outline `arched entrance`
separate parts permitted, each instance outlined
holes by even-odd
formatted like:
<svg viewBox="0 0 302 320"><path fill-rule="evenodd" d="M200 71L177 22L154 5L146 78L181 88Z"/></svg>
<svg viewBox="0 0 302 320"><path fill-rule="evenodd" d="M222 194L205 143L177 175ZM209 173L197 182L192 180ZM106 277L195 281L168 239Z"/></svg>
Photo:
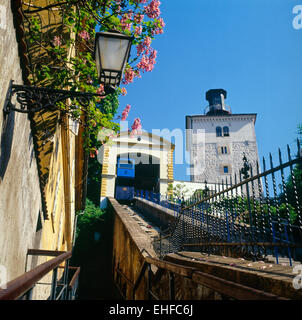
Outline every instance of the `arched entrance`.
<svg viewBox="0 0 302 320"><path fill-rule="evenodd" d="M98 158L102 165L101 193L100 206L104 209L107 205L107 197L116 197L119 199L123 198L128 199L135 189L152 191L158 193L164 194L167 192L168 184L173 182L173 160L174 144L167 140L157 135L144 132L138 135L132 136L127 132L122 132L119 136L113 139L111 145L105 145L99 153ZM132 192L130 189L132 186Z"/></svg>
<svg viewBox="0 0 302 320"><path fill-rule="evenodd" d="M154 192L159 194L160 184L160 159L151 155L138 153L137 154L131 153L125 153L117 156L116 172L115 191L114 197L118 200L131 200L134 194L134 190L146 190Z"/></svg>

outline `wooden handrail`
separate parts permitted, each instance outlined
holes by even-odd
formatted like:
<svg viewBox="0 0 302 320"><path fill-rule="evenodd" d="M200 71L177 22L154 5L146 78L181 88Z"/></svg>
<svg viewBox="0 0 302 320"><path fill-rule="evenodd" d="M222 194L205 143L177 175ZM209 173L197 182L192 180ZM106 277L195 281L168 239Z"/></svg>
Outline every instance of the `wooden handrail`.
<svg viewBox="0 0 302 320"><path fill-rule="evenodd" d="M29 290L41 279L48 273L60 265L61 263L70 258L72 254L70 250L48 261L25 273L14 280L10 281L7 285L7 289L0 289L0 300L13 300L18 298L23 295Z"/></svg>
<svg viewBox="0 0 302 320"><path fill-rule="evenodd" d="M237 283L236 282L227 280L210 274L201 272L196 270L193 274L192 279L195 282L205 286L213 290L230 297L240 300L289 300L289 299L282 297L277 296L273 294Z"/></svg>
<svg viewBox="0 0 302 320"><path fill-rule="evenodd" d="M138 277L135 283L133 293L133 300L135 297L135 291L138 286L144 272L145 272L147 264L151 264L156 266L161 269L164 269L173 273L190 278L195 282L205 286L211 289L236 299L273 300L288 300L287 298L278 296L267 292L250 287L231 281L206 273L199 271L198 269L165 261L155 258L145 257L145 261L141 269Z"/></svg>
<svg viewBox="0 0 302 320"><path fill-rule="evenodd" d="M158 259L155 258L145 257L146 262L154 265L162 269L165 269L179 275L191 278L193 273L194 269L186 266L176 264Z"/></svg>
<svg viewBox="0 0 302 320"><path fill-rule="evenodd" d="M28 249L27 254L30 255L48 256L55 256L55 257L60 255L64 253L66 253L66 251L59 251L51 250L35 249Z"/></svg>

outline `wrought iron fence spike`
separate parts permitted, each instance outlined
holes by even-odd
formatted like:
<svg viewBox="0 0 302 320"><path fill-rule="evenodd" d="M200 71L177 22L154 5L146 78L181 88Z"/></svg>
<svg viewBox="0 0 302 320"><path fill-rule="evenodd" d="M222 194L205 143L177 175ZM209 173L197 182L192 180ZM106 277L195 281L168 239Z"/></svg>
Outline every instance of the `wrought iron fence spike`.
<svg viewBox="0 0 302 320"><path fill-rule="evenodd" d="M271 170L273 167L273 162L272 155L273 154L269 153L270 161Z"/></svg>
<svg viewBox="0 0 302 320"><path fill-rule="evenodd" d="M278 150L279 156L279 160L281 166L282 163L282 156L280 148Z"/></svg>
<svg viewBox="0 0 302 320"><path fill-rule="evenodd" d="M288 161L291 161L291 150L289 145L287 143L287 149L288 157Z"/></svg>
<svg viewBox="0 0 302 320"><path fill-rule="evenodd" d="M264 173L266 170L266 163L264 155L263 157L263 167Z"/></svg>

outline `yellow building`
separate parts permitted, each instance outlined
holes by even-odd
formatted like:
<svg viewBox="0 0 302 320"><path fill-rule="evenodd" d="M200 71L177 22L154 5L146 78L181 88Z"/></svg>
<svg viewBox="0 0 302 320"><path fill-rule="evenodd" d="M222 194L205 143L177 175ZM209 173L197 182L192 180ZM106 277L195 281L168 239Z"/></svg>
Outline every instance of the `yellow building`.
<svg viewBox="0 0 302 320"><path fill-rule="evenodd" d="M3 114L2 110L10 80L14 80L14 84L28 84L42 86L34 77L32 72L44 57L28 39L28 14L23 13L56 2L43 0L23 2L16 0L0 6L4 13L6 24L0 28L0 36L3 40L0 49L0 62L2 66L0 76L0 127L1 131L0 142L0 264L6 270L7 282L12 280L52 257L27 255L30 249L62 251L68 251L72 249L75 225L75 212L84 210L85 204L87 167L88 159L83 147L83 129L77 122L70 119L58 111L40 111L32 115L13 112L7 115ZM58 10L46 10L38 13L43 32L51 34L61 22L61 17ZM49 290L34 293L38 298L47 297ZM70 50L68 56L75 55L74 50ZM62 33L64 37L73 35Z"/></svg>

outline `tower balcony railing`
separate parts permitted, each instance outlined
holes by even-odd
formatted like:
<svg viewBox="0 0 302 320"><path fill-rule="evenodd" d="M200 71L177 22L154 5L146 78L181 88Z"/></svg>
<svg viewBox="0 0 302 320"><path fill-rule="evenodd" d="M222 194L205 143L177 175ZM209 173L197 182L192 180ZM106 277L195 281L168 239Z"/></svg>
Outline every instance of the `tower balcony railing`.
<svg viewBox="0 0 302 320"><path fill-rule="evenodd" d="M231 107L226 105L222 106L224 107L222 109L220 104L216 104L218 105L210 105L206 107L205 107L204 111L204 115L206 115L210 110L211 112L211 108L216 108L216 109L218 112L223 111L225 111L230 114L232 113Z"/></svg>

